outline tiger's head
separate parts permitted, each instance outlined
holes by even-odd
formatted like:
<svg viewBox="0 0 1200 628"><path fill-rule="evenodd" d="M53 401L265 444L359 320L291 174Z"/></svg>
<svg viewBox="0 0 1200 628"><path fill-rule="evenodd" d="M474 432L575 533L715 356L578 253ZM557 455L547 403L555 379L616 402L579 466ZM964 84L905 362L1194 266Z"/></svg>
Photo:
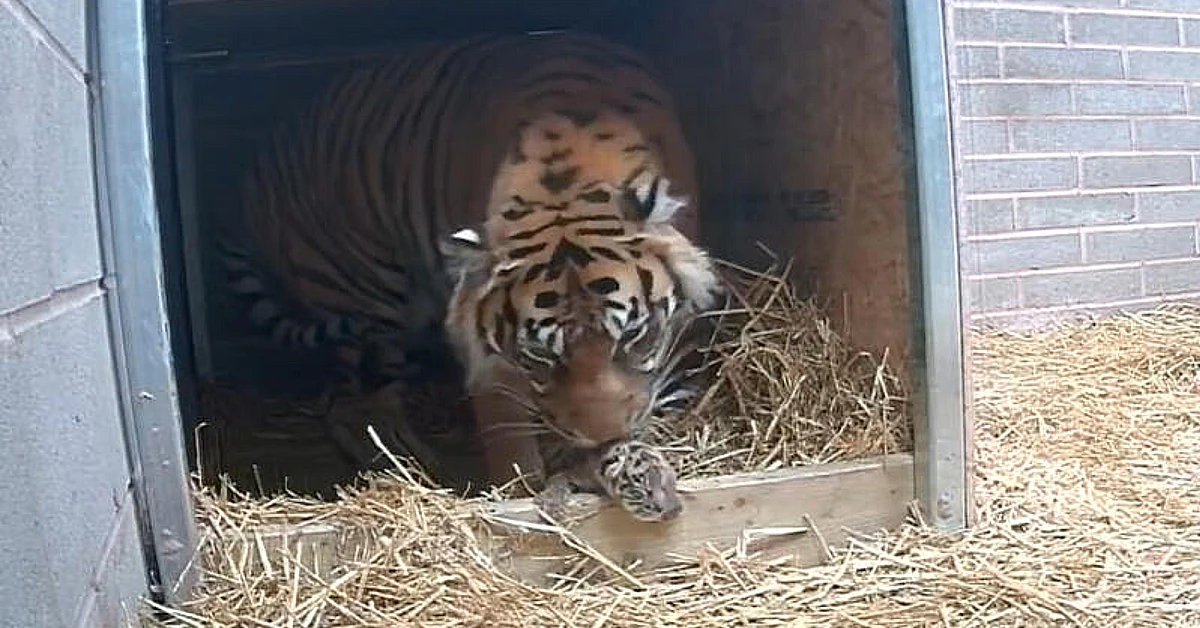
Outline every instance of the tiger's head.
<svg viewBox="0 0 1200 628"><path fill-rule="evenodd" d="M671 194L654 151L635 128L617 118L596 115L584 126L574 116L550 116L526 127L510 158L496 177L489 220L480 228L460 230L442 242L442 252L455 282L447 316L447 330L467 370L469 388L479 391L499 379L522 382L520 393L550 428L579 446L595 446L627 435L629 426L652 409L678 332L690 316L714 305L718 283L707 254L671 224L688 200Z"/></svg>

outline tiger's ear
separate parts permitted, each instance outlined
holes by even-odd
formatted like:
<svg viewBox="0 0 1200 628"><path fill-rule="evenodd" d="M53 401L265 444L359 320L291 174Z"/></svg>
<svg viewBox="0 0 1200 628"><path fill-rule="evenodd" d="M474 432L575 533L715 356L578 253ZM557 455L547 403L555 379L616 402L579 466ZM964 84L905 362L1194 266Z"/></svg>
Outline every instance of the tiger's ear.
<svg viewBox="0 0 1200 628"><path fill-rule="evenodd" d="M457 285L461 280L470 282L481 276L485 277L492 261L492 256L484 242L483 235L478 228L464 228L438 240L439 250L445 262L445 270L453 285Z"/></svg>
<svg viewBox="0 0 1200 628"><path fill-rule="evenodd" d="M623 209L627 219L649 225L670 224L680 210L688 205L688 200L681 196L674 196L669 193L670 182L667 178L647 173L643 173L627 184L621 198Z"/></svg>

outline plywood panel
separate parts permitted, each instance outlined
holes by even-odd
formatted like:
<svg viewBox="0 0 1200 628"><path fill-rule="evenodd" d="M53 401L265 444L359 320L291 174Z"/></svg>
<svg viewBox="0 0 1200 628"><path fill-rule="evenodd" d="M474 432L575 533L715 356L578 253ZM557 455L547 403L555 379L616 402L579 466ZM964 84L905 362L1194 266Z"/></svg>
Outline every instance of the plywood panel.
<svg viewBox="0 0 1200 628"><path fill-rule="evenodd" d="M782 257L795 256L799 269L797 281L828 301L832 315L860 346L878 353L888 348L895 367L905 364L911 330L906 222L906 193L902 173L901 130L890 3L880 0L746 0L688 3L688 11L666 12L659 25L658 54L678 96L698 155L706 212L702 228L715 253L759 265L766 259L756 245L759 241Z"/></svg>

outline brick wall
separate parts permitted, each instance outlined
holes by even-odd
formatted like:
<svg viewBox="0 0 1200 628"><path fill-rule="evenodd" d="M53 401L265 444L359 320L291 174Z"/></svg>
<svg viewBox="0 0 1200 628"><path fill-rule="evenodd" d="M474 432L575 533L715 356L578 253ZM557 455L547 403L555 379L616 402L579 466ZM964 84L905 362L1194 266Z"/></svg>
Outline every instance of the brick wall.
<svg viewBox="0 0 1200 628"><path fill-rule="evenodd" d="M84 0L0 0L0 195L0 505L0 627L113 627L132 625L137 599L147 588L121 425L102 276L86 66Z"/></svg>
<svg viewBox="0 0 1200 628"><path fill-rule="evenodd" d="M1200 0L1132 0L974 1L954 0L948 21L954 86L955 134L960 160L960 218L963 262L973 320L1007 324L1049 321L1085 312L1146 307L1170 300L1200 300Z"/></svg>

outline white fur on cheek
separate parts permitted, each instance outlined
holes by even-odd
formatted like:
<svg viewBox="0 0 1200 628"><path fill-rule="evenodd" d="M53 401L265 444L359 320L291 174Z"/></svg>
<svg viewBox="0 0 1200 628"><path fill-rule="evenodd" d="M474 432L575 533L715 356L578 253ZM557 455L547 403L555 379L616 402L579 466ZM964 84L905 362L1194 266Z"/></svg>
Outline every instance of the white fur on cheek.
<svg viewBox="0 0 1200 628"><path fill-rule="evenodd" d="M685 297L694 309L705 310L713 306L717 299L717 290L719 283L709 258L704 252L680 237L661 240L665 258L679 278Z"/></svg>

